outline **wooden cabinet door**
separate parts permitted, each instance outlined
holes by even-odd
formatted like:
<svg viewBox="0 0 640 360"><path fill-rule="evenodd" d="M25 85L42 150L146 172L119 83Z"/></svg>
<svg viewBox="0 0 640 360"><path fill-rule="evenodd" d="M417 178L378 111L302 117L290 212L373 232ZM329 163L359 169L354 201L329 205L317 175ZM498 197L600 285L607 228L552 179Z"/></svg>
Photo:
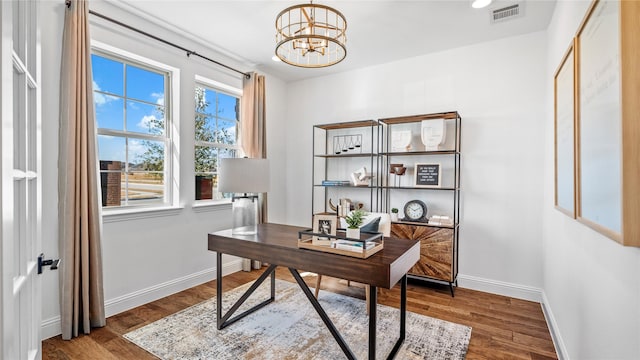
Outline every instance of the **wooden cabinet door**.
<svg viewBox="0 0 640 360"><path fill-rule="evenodd" d="M409 274L428 277L449 282L453 282L453 244L454 230L452 229L434 227L419 225L392 223L391 230L391 237L403 239L420 240L420 259L409 272Z"/></svg>

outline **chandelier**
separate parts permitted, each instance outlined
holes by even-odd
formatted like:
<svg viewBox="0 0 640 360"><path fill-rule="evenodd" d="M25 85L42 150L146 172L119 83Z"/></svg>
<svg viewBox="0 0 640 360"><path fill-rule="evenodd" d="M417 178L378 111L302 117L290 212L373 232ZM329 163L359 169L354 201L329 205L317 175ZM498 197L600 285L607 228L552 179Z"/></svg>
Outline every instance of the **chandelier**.
<svg viewBox="0 0 640 360"><path fill-rule="evenodd" d="M344 16L338 11L328 6L315 4L311 0L311 4L302 4L289 7L279 13L276 19L276 56L282 61L288 64L306 68L318 68L330 66L338 63L346 57L346 30L347 24Z"/></svg>

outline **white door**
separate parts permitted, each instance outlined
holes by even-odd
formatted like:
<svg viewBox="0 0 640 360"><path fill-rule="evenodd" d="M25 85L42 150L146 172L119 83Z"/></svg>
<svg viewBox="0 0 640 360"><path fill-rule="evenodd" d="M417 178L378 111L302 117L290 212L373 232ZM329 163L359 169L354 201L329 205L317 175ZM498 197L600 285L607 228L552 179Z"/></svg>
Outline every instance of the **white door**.
<svg viewBox="0 0 640 360"><path fill-rule="evenodd" d="M41 170L40 97L40 53L37 17L37 0L2 1L0 3L1 29L1 72L0 101L1 121L0 138L1 154L0 163L1 178L0 199L2 203L1 211L0 252L1 259L0 272L1 276L0 299L0 359L41 359L41 281L38 275L38 257L41 246L40 222L41 212Z"/></svg>

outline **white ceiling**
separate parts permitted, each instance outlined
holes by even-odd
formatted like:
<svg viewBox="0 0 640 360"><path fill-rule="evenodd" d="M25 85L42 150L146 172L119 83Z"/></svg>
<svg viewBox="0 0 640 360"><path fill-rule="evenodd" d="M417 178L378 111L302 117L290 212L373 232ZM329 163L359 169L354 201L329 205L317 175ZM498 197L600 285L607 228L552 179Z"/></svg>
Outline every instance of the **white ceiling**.
<svg viewBox="0 0 640 360"><path fill-rule="evenodd" d="M337 1L319 0L315 2L333 7L343 13L347 20L347 58L339 64L324 69L304 69L271 60L275 47L275 18L280 11L289 6L307 2L282 0L277 1L257 0L252 1L242 0L228 1L212 0L153 0L126 1L126 7L145 13L160 23L168 23L200 42L208 44L212 48L238 61L245 66L269 73L287 81L292 81L350 70L458 47L547 29L557 0L495 0L489 7L482 9L472 9L470 0L377 1L365 0ZM490 10L514 4L521 3L523 16L496 24L490 24ZM208 55L205 49L193 49L204 55ZM123 5L125 0L115 2Z"/></svg>

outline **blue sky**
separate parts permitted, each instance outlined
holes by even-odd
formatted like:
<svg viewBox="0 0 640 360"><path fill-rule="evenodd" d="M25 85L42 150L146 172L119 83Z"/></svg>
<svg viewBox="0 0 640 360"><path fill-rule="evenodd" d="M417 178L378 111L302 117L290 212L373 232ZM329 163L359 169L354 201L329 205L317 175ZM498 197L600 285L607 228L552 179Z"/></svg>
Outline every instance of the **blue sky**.
<svg viewBox="0 0 640 360"><path fill-rule="evenodd" d="M165 86L163 74L113 60L94 54L92 54L94 98L97 124L98 128L103 128L148 134L163 132L164 125L163 117ZM205 92L205 99L209 103L204 113L211 114L218 114L221 119L210 118L210 123L208 127L212 130L216 128L227 128L231 134L235 134L237 116L236 111L236 98L208 89ZM126 148L124 138L100 135L98 139L99 159L104 160L111 160L126 161ZM130 163L136 163L136 158L145 151L143 141L129 138L128 146ZM160 120L161 128L150 129L151 120ZM125 88L125 72L127 80Z"/></svg>
<svg viewBox="0 0 640 360"><path fill-rule="evenodd" d="M123 130L151 134L150 121L154 119L162 121L163 116L162 111L164 107L164 75L127 64L123 64L94 54L92 58L94 90L103 92L94 92L94 100L96 111L96 117L98 128L107 128L115 130ZM98 140L99 156L100 160L116 160L125 162L126 147L124 138L99 135ZM129 162L135 162L138 155L144 152L145 148L141 140L129 139ZM127 89L124 85L124 78L125 70L127 77ZM155 131L163 132L162 128ZM125 104L125 91L127 99Z"/></svg>

